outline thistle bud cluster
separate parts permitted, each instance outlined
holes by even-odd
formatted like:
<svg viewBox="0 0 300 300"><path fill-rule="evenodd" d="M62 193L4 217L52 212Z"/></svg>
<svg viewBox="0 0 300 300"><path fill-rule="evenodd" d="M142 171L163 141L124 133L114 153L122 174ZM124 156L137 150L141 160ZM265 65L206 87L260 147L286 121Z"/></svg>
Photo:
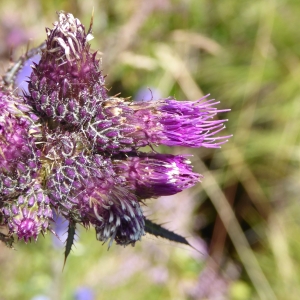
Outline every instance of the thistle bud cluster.
<svg viewBox="0 0 300 300"><path fill-rule="evenodd" d="M91 28L86 32L85 27L72 14L59 12L57 21L52 29L46 29L47 37L39 62L32 65L32 72L28 81L28 89L23 96L15 96L12 89L2 86L0 94L0 225L6 229L8 237L14 236L27 242L51 230L52 210L68 219L71 224L80 224L85 227L94 227L97 239L110 244L114 241L118 244L125 246L140 240L147 230L143 210L143 204L146 199L175 194L194 185L200 181L201 175L194 173L188 157L183 155L160 154L156 152L142 152L140 148L146 146L154 147L159 145L216 148L225 143L228 136L216 136L224 127L224 120L213 119L217 114L224 111L216 108L218 102L204 98L194 102L186 101L178 101L172 98L160 99L144 102L134 102L128 99L109 96L105 84L105 78L101 69L101 62L90 48Z"/></svg>

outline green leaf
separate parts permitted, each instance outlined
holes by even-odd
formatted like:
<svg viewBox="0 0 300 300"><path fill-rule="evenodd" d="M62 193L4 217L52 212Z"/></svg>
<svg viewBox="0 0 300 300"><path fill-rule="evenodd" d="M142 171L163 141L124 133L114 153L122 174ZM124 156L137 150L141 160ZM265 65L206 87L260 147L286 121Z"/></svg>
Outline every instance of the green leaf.
<svg viewBox="0 0 300 300"><path fill-rule="evenodd" d="M76 222L75 222L71 220L69 221L68 232L68 236L66 242L65 255L63 269L64 269L66 262L67 258L69 255L71 251L72 247L74 244L75 237L76 231Z"/></svg>
<svg viewBox="0 0 300 300"><path fill-rule="evenodd" d="M190 246L191 246L187 240L183 237L173 232L166 229L159 225L154 223L151 221L147 219L145 219L145 231L148 233L153 235L157 237L161 237L166 239L170 241L172 241Z"/></svg>

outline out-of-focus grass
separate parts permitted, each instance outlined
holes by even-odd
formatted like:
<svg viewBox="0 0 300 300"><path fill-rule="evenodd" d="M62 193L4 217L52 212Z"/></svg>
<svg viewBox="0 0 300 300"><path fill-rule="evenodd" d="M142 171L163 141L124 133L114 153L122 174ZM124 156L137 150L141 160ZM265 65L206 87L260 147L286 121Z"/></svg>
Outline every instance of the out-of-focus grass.
<svg viewBox="0 0 300 300"><path fill-rule="evenodd" d="M9 52L6 46L13 29L23 29L32 40L30 45L38 45L45 37L43 27L50 27L55 18L55 12L62 9L73 13L88 27L92 10L94 6L94 37L91 47L103 53L103 66L112 95L121 92L124 97L134 95L139 88L149 86L158 88L164 98L170 95L180 99L194 100L207 93L221 101L220 107L233 109L223 117L228 118L227 133L235 135L219 150L195 149L176 149L176 153L194 153L195 170L206 175L202 184L176 197L148 201L147 214L157 221L186 236L201 235L208 243L209 256L197 255L189 249L150 237L145 238L133 248L112 247L109 251L96 240L93 232L80 231L80 240L62 272L63 250L53 250L50 236L28 245L18 244L15 252L0 246L0 278L1 282L0 299L28 299L38 294L44 294L54 299L71 299L77 286L88 286L94 289L97 299L298 299L300 292L300 229L299 178L300 78L300 51L299 26L300 3L294 0L286 1L273 0L257 1L226 0L222 1L183 0L71 1L48 1L26 0L20 5L19 1L1 2L0 36L2 41L0 48L1 59L7 60ZM25 52L26 46L15 48L15 56Z"/></svg>

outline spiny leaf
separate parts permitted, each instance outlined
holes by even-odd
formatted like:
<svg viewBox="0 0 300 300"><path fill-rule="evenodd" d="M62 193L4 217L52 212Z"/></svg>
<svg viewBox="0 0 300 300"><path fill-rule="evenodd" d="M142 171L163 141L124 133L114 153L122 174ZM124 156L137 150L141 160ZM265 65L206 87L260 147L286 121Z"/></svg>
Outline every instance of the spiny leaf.
<svg viewBox="0 0 300 300"><path fill-rule="evenodd" d="M76 223L70 219L68 227L68 232L67 230L68 236L66 242L65 255L63 269L64 269L67 258L70 253L71 250L74 243L76 231Z"/></svg>
<svg viewBox="0 0 300 300"><path fill-rule="evenodd" d="M166 239L170 241L172 241L190 246L191 246L187 240L183 237L173 232L166 229L159 225L154 223L151 221L147 219L145 219L145 228L146 232L153 235L157 237L161 237Z"/></svg>

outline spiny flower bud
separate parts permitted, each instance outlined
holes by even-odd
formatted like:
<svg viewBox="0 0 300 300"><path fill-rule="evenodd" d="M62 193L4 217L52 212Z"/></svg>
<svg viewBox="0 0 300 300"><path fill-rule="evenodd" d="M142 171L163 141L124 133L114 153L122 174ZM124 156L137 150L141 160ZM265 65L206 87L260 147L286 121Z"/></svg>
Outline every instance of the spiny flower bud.
<svg viewBox="0 0 300 300"><path fill-rule="evenodd" d="M39 135L39 129L35 122L37 121L37 117L31 112L30 108L23 103L20 99L11 94L7 94L0 91L0 199L7 199L18 195L29 186L37 175L40 166L39 159L40 153L35 144L35 140Z"/></svg>
<svg viewBox="0 0 300 300"><path fill-rule="evenodd" d="M136 241L140 240L145 233L144 226L145 228L145 222L142 210L140 207L139 203L134 195L124 188L118 187L113 187L107 199L103 197L101 202L94 206L93 209L96 219L91 221L96 229L96 235L98 240L105 242L109 240L109 248L114 240L119 244L125 246L130 244L134 245Z"/></svg>
<svg viewBox="0 0 300 300"><path fill-rule="evenodd" d="M76 217L86 221L87 211L93 202L93 198L98 200L102 197L107 197L116 182L114 176L111 161L99 155L88 156L82 153L77 156L63 160L52 170L52 172L47 181L47 187L51 192L49 196L54 207L58 208L65 216L66 218L70 217L69 213L80 210L81 211Z"/></svg>
<svg viewBox="0 0 300 300"><path fill-rule="evenodd" d="M39 184L32 186L15 200L4 203L4 205L1 209L2 214L3 212L4 219L7 224L9 230L9 234L16 234L19 239L23 239L26 243L33 238L35 240L37 240L39 233L45 233L49 228L49 222L52 218L52 211L49 205L49 198L44 192Z"/></svg>
<svg viewBox="0 0 300 300"><path fill-rule="evenodd" d="M90 224L94 225L96 229L98 239L105 242L110 240L109 245L115 239L118 244L126 245L135 242L140 239L144 232L144 219L142 211L136 198L130 191L121 186L122 183L113 170L111 160L98 155L87 157L83 153L78 156L68 159L54 169L47 183L47 188L52 191L50 195L52 205L58 209L67 219L74 219L81 222L86 226Z"/></svg>
<svg viewBox="0 0 300 300"><path fill-rule="evenodd" d="M153 197L166 196L175 194L194 185L200 181L201 175L192 172L192 167L190 162L186 157L163 154L127 153L126 157L119 160L117 159L113 160L114 168L115 172L120 176L124 178L126 185L129 189L134 190L136 195L141 199L145 199Z"/></svg>
<svg viewBox="0 0 300 300"><path fill-rule="evenodd" d="M33 68L29 83L29 95L27 95L27 101L43 116L49 117L69 127L74 126L78 127L91 119L94 114L98 104L106 97L106 90L104 86L104 80L99 65L99 61L96 57L96 53L92 54L88 42L92 37L90 33L86 33L84 27L78 19L74 18L72 14L67 14L63 12L58 12L59 21L54 23L54 29L47 29L46 49L43 51L41 59Z"/></svg>
<svg viewBox="0 0 300 300"><path fill-rule="evenodd" d="M223 129L225 120L212 120L217 113L227 110L218 110L215 106L218 102L211 100L205 100L206 97L194 102L167 99L137 103L132 103L121 98L108 98L101 103L101 109L98 109L98 114L87 124L87 133L95 148L100 151L107 150L115 153L120 151L125 152L132 151L147 145L163 145L174 146L197 147L218 148L221 144L225 143L228 136L218 137L214 136Z"/></svg>

